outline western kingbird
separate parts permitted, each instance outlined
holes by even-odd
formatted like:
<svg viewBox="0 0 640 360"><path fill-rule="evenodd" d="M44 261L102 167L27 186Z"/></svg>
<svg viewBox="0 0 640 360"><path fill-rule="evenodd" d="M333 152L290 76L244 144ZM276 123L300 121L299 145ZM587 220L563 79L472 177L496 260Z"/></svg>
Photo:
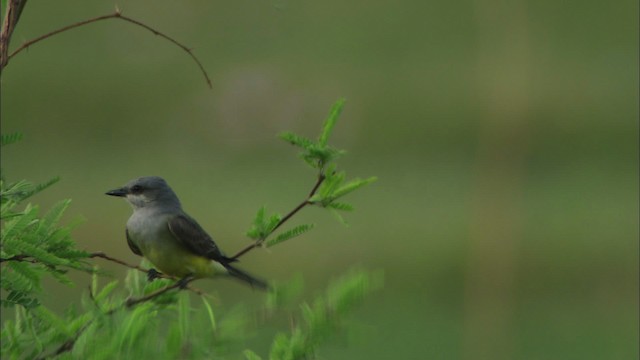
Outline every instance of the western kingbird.
<svg viewBox="0 0 640 360"><path fill-rule="evenodd" d="M222 275L229 275L261 289L267 289L266 283L230 265L236 260L227 257L217 246L212 239L197 222L183 211L179 199L163 178L155 176L133 179L123 187L109 191L105 194L126 198L133 208L133 213L126 224L126 240L132 252L147 259L163 273L184 279L188 277L199 278L207 278Z"/></svg>

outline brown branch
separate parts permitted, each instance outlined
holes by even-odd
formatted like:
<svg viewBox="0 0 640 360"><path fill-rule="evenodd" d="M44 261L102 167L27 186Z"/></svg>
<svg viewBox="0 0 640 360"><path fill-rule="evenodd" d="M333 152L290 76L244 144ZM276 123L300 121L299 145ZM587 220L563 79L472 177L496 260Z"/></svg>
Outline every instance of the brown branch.
<svg viewBox="0 0 640 360"><path fill-rule="evenodd" d="M31 256L22 254L20 255L15 255L11 257L7 258L0 258L0 263L10 261L23 262L38 263L38 261L34 259L30 258L30 257Z"/></svg>
<svg viewBox="0 0 640 360"><path fill-rule="evenodd" d="M308 205L314 204L309 200L313 197L320 186L325 179L323 169L320 169L317 181L308 195L306 199L299 204L279 221L271 231L270 233L265 236L258 239L254 242L238 252L238 253L230 259L237 259L253 249L261 246L267 238L270 235L274 232L289 219L303 208Z"/></svg>
<svg viewBox="0 0 640 360"><path fill-rule="evenodd" d="M145 273L149 273L149 270L136 265L133 265L107 255L103 252L95 252L89 254L88 258L102 258L106 260L111 261L116 263ZM0 258L0 263L11 261L22 262L27 262L36 264L41 262L33 258L29 255L24 254L20 254L7 258ZM205 292L195 287L187 286L186 288L192 291L201 296L209 296ZM166 274L158 273L156 277L176 280L180 280L180 279Z"/></svg>
<svg viewBox="0 0 640 360"><path fill-rule="evenodd" d="M63 32L92 23L109 19L119 19L133 24L148 30L154 34L167 40L180 48L188 54L198 66L204 77L209 87L212 88L212 83L204 67L198 58L194 55L192 50L183 44L171 37L139 21L123 15L118 8L114 13L95 17L69 25L42 35L26 42L16 49L6 58L6 62L14 56L38 42Z"/></svg>
<svg viewBox="0 0 640 360"><path fill-rule="evenodd" d="M193 278L187 278L176 281L173 285L171 285L163 288L147 295L142 297L136 298L129 298L125 303L125 307L129 308L143 302L145 302L157 297L173 289L179 288L182 289L187 288L189 282L193 280Z"/></svg>
<svg viewBox="0 0 640 360"><path fill-rule="evenodd" d="M14 30L18 22L27 0L8 0L5 11L5 17L2 24L2 28L0 31L0 75L8 62L9 58L8 53L10 41Z"/></svg>
<svg viewBox="0 0 640 360"><path fill-rule="evenodd" d="M148 273L148 269L144 269L136 265L129 264L121 260L111 257L107 255L103 252L95 252L90 254L89 258L102 258L119 264L130 268L138 270L142 272Z"/></svg>

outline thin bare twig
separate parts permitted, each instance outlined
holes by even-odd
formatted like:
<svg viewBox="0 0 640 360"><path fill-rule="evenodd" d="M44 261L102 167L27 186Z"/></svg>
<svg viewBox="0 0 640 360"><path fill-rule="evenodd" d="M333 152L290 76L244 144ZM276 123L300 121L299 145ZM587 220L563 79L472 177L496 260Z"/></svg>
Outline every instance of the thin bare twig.
<svg viewBox="0 0 640 360"><path fill-rule="evenodd" d="M299 204L292 210L283 217L275 226L270 233L263 237L258 239L254 242L238 252L231 259L237 259L253 249L261 246L267 238L270 235L278 229L282 225L305 206L313 204L314 203L309 200L313 197L320 186L325 179L323 169L320 170L317 181L308 195L306 199Z"/></svg>
<svg viewBox="0 0 640 360"><path fill-rule="evenodd" d="M14 30L20 18L20 16L26 4L27 0L9 0L6 5L5 13L5 17L2 24L2 28L0 31L0 75L9 59L8 53L10 41Z"/></svg>
<svg viewBox="0 0 640 360"><path fill-rule="evenodd" d="M90 254L89 258L96 258L96 257L105 259L119 264L130 268L138 270L142 272L148 273L148 270L140 267L136 265L129 264L121 260L111 257L107 255L103 252L95 252Z"/></svg>
<svg viewBox="0 0 640 360"><path fill-rule="evenodd" d="M123 15L119 9L116 9L114 13L95 17L69 25L42 35L24 43L16 49L7 57L6 62L14 56L36 43L63 32L79 27L104 20L111 19L119 19L133 24L148 30L154 34L167 40L180 48L188 54L198 66L204 77L209 87L212 88L212 83L204 67L198 58L194 55L192 50L183 44L171 37L137 20Z"/></svg>

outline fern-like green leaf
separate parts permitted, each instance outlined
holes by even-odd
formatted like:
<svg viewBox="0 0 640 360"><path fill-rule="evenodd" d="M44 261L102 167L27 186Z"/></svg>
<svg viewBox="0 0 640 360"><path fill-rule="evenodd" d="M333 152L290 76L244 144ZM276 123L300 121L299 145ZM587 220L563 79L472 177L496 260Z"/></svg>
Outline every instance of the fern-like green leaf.
<svg viewBox="0 0 640 360"><path fill-rule="evenodd" d="M0 196L3 206L7 201L12 201L16 203L23 199L25 195L30 192L32 188L32 184L24 180L19 181L8 185L6 183L3 179L0 179L1 188L0 192Z"/></svg>
<svg viewBox="0 0 640 360"><path fill-rule="evenodd" d="M125 352L133 347L133 346L144 333L145 329L154 325L148 322L158 313L152 310L153 302L147 302L139 305L134 308L133 309L119 326L119 330L116 334L116 339L114 339L118 345L119 352Z"/></svg>
<svg viewBox="0 0 640 360"><path fill-rule="evenodd" d="M31 191L27 193L23 200L36 194L48 188L59 181L60 179L59 177L55 177L43 183L36 185L35 186Z"/></svg>
<svg viewBox="0 0 640 360"><path fill-rule="evenodd" d="M323 129L318 141L318 144L322 147L326 146L329 137L340 115L344 105L346 99L340 99L333 105L329 115L324 124Z"/></svg>
<svg viewBox="0 0 640 360"><path fill-rule="evenodd" d="M92 313L86 313L78 316L73 316L73 321L72 319L69 323L69 328L70 332L75 333L88 323L89 321L93 320Z"/></svg>
<svg viewBox="0 0 640 360"><path fill-rule="evenodd" d="M331 164L325 172L325 180L319 188L315 195L311 197L310 201L316 203L322 203L323 206L325 206L329 203L335 198L333 194L340 187L344 180L345 176L346 176L344 172L337 172L335 164Z"/></svg>
<svg viewBox="0 0 640 360"><path fill-rule="evenodd" d="M47 241L48 237L53 231L50 231L50 229L55 230L55 227L65 211L72 201L68 199L59 202L52 207L39 223L39 230L40 234L46 236L42 241Z"/></svg>
<svg viewBox="0 0 640 360"><path fill-rule="evenodd" d="M314 142L311 140L293 133L291 132L285 132L278 135L283 140L295 146L297 146L303 149L308 149L314 145Z"/></svg>
<svg viewBox="0 0 640 360"><path fill-rule="evenodd" d="M273 231L282 218L280 214L273 214L265 225L265 233L262 235L265 236L265 237Z"/></svg>
<svg viewBox="0 0 640 360"><path fill-rule="evenodd" d="M267 240L265 244L267 248L275 245L290 239L301 235L306 232L310 231L314 226L314 224L304 224L295 227L278 235L278 236L272 239Z"/></svg>
<svg viewBox="0 0 640 360"><path fill-rule="evenodd" d="M98 294L94 296L95 301L96 303L100 303L106 299L115 289L119 283L117 280L116 280L109 283L102 288Z"/></svg>
<svg viewBox="0 0 640 360"><path fill-rule="evenodd" d="M258 211L256 215L254 220L253 225L257 227L261 227L263 224L266 211L266 206L263 205Z"/></svg>
<svg viewBox="0 0 640 360"><path fill-rule="evenodd" d="M3 243L3 250L9 254L14 255L19 254L13 249L12 245L23 241L19 235L29 226L37 222L36 218L38 211L38 207L27 205L21 216L11 218L11 220L4 223L1 231Z"/></svg>
<svg viewBox="0 0 640 360"><path fill-rule="evenodd" d="M332 147L326 146L320 146L314 144L306 150L300 153L301 158L314 168L321 168L332 161L336 160L339 157L345 153L345 151L336 149Z"/></svg>
<svg viewBox="0 0 640 360"><path fill-rule="evenodd" d="M60 258L53 254L35 245L26 242L15 243L15 248L19 250L21 254L23 254L32 257L39 262L49 265L68 265L69 261L66 259Z"/></svg>
<svg viewBox="0 0 640 360"><path fill-rule="evenodd" d="M84 250L75 249L70 247L66 247L62 249L52 249L57 256L62 257L68 259L80 259L87 258L92 254Z"/></svg>
<svg viewBox="0 0 640 360"><path fill-rule="evenodd" d="M354 209L354 207L350 204L346 203L332 202L331 203L327 205L327 207L335 210L348 211L353 211Z"/></svg>
<svg viewBox="0 0 640 360"><path fill-rule="evenodd" d="M0 197L3 208L3 213L5 209L4 206L12 202L16 204L45 189L59 181L59 177L56 177L44 183L35 185L23 180L9 185L5 185L5 181L0 178Z"/></svg>
<svg viewBox="0 0 640 360"><path fill-rule="evenodd" d="M204 296L202 297L201 297L209 318L209 321L211 325L211 330L216 332L217 326L214 314L211 306Z"/></svg>
<svg viewBox="0 0 640 360"><path fill-rule="evenodd" d="M21 133L15 132L17 133L8 134L4 134L0 135L0 146L3 146L11 144L19 141L23 138L23 134Z"/></svg>
<svg viewBox="0 0 640 360"><path fill-rule="evenodd" d="M0 278L2 281L1 287L8 291L14 291L27 293L31 291L34 287L38 287L40 285L36 282L34 282L27 274L26 276L19 270L16 271L14 267L19 268L19 264L17 267L14 262L10 262L5 269L1 270Z"/></svg>
<svg viewBox="0 0 640 360"><path fill-rule="evenodd" d="M91 322L87 327L79 336L74 344L73 350L74 358L81 358L80 354L85 354L90 346L95 346L96 334L97 330L99 326L96 322ZM100 354L106 354L110 353L108 349L101 349ZM77 324L73 324L70 327L74 329L77 328Z"/></svg>
<svg viewBox="0 0 640 360"><path fill-rule="evenodd" d="M35 298L31 297L29 293L15 290L9 292L9 293L5 299L0 299L0 304L1 302L3 308L12 307L16 305L20 305L27 309L32 309L40 305L39 300Z"/></svg>
<svg viewBox="0 0 640 360"><path fill-rule="evenodd" d="M266 218L266 207L262 206L258 211L250 229L246 233L247 236L255 240L259 240L267 238L275 228L281 219L281 215L278 214L274 214Z"/></svg>
<svg viewBox="0 0 640 360"><path fill-rule="evenodd" d="M59 282L65 285L70 286L74 286L74 284L69 277L66 276L67 270L60 269L54 268L50 268L48 272L48 274L49 274L53 277Z"/></svg>
<svg viewBox="0 0 640 360"><path fill-rule="evenodd" d="M40 306L32 310L33 314L37 316L41 320L49 326L57 330L57 332L68 338L73 334L69 331L67 323L60 317L45 307Z"/></svg>
<svg viewBox="0 0 640 360"><path fill-rule="evenodd" d="M252 239L260 239L264 230L264 222L266 207L262 206L258 211L254 219L250 228L246 233L247 236Z"/></svg>
<svg viewBox="0 0 640 360"><path fill-rule="evenodd" d="M8 263L8 267L16 273L25 278L30 282L30 288L33 288L37 290L41 290L40 285L40 275L39 270L30 264L23 262L12 261Z"/></svg>
<svg viewBox="0 0 640 360"><path fill-rule="evenodd" d="M377 177L372 177L365 179L355 179L351 181L347 184L341 187L335 191L332 195L334 200L335 199L339 198L360 188L377 180Z"/></svg>

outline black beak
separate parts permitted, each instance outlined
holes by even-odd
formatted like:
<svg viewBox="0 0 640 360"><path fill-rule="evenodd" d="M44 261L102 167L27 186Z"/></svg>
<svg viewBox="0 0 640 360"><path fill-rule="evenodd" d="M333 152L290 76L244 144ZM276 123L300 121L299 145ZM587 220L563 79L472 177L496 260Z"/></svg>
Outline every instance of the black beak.
<svg viewBox="0 0 640 360"><path fill-rule="evenodd" d="M121 197L125 197L128 193L128 192L126 188L118 188L120 189L116 189L106 192L105 194L107 195Z"/></svg>

